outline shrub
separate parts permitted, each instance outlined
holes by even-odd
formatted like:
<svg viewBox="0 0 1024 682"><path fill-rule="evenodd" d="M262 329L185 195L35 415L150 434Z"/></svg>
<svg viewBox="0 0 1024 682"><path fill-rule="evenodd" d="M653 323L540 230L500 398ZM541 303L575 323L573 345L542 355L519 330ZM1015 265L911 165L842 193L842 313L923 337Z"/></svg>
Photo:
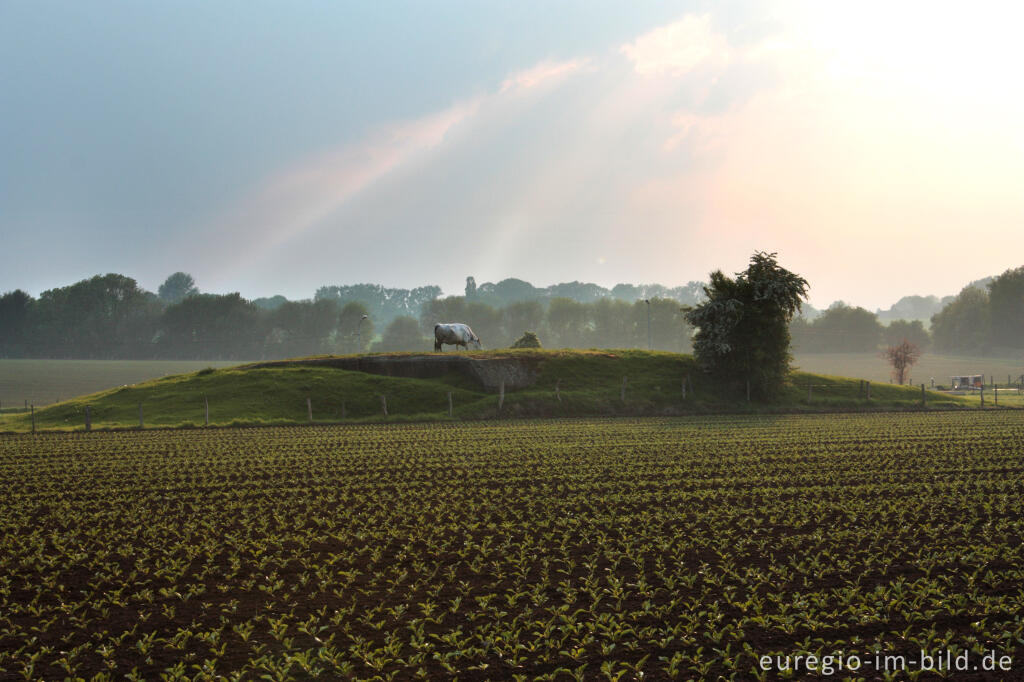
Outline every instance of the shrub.
<svg viewBox="0 0 1024 682"><path fill-rule="evenodd" d="M541 348L542 345L536 333L527 330L523 335L512 344L512 348Z"/></svg>

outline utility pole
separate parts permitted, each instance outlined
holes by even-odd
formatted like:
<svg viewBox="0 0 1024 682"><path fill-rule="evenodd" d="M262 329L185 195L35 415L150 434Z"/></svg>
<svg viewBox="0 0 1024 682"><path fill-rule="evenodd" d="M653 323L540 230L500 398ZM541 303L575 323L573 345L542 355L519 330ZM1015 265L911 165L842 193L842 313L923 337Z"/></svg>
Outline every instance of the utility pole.
<svg viewBox="0 0 1024 682"><path fill-rule="evenodd" d="M368 315L364 314L361 318L357 324L357 333L356 331L357 339L357 352L362 352L361 339L361 326L364 320L368 319Z"/></svg>
<svg viewBox="0 0 1024 682"><path fill-rule="evenodd" d="M643 299L646 305L647 313L647 330L648 350L652 350L651 322L650 313L650 299Z"/></svg>

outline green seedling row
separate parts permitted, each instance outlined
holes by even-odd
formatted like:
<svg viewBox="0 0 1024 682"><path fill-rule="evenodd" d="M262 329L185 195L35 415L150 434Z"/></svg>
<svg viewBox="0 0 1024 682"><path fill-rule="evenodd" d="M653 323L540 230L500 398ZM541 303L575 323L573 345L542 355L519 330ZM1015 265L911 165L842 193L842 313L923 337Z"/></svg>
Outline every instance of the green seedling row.
<svg viewBox="0 0 1024 682"><path fill-rule="evenodd" d="M369 679L552 680L773 679L805 675L761 670L761 656L881 652L915 655L920 649L971 653L974 662L993 649L1024 667L1024 424L1018 411L889 414L745 416L281 427L179 431L27 434L0 436L0 679ZM932 679L935 673L866 671L832 679Z"/></svg>

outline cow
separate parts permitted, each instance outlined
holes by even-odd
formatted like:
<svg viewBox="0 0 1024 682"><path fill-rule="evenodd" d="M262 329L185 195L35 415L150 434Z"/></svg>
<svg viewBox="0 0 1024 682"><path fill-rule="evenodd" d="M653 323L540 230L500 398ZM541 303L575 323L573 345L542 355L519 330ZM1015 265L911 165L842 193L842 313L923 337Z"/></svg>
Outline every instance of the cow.
<svg viewBox="0 0 1024 682"><path fill-rule="evenodd" d="M443 344L455 345L457 350L459 345L468 350L468 344L474 343L476 349L482 348L481 341L468 325L461 323L437 323L434 328L435 339L434 350L441 353Z"/></svg>

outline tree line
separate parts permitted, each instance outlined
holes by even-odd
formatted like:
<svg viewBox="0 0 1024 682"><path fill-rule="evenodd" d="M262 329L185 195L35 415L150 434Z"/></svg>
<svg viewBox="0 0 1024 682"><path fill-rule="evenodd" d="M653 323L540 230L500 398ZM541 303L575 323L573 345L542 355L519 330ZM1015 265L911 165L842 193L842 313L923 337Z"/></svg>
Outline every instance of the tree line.
<svg viewBox="0 0 1024 682"><path fill-rule="evenodd" d="M797 316L789 325L794 352L874 352L881 346L894 346L905 340L920 348L943 353L982 355L1005 355L1024 349L1024 266L967 285L957 296L946 299L940 311L932 315L930 330L919 320L896 319L883 326L876 313L840 302L835 303L812 320Z"/></svg>
<svg viewBox="0 0 1024 682"><path fill-rule="evenodd" d="M793 319L789 326L794 353L807 353L834 352L840 353L875 352L881 345L888 346L898 344L906 340L924 350L931 344L931 335L920 320L894 320L884 327L880 322L877 314L860 307L850 306L840 301L835 303L812 320L799 316Z"/></svg>
<svg viewBox="0 0 1024 682"><path fill-rule="evenodd" d="M371 284L321 288L313 300L247 300L238 293L220 294L201 293L187 273L175 273L154 293L142 289L134 279L120 274L101 275L43 292L37 299L18 289L0 296L0 357L25 358L249 360L282 358L325 353L432 349L434 323L457 321L469 323L490 349L509 346L526 331L535 332L546 347L647 347L649 318L651 347L679 351L689 349L689 334L678 301L664 297L630 302L604 296L587 303L564 297L538 298L496 306L487 303L498 298L472 295L438 298L440 288L390 289ZM515 284L488 287L507 295ZM562 290L576 290L572 283Z"/></svg>
<svg viewBox="0 0 1024 682"><path fill-rule="evenodd" d="M418 318L403 316L392 321L384 330L380 341L372 350L392 351L432 347L434 323L460 321L468 323L487 348L509 347L527 332L535 332L544 348L648 348L686 353L690 348L691 329L686 322L683 307L673 299L657 298L628 302L616 299L602 298L589 303L558 297L546 302L536 300L518 301L498 308L467 296L450 296L426 302Z"/></svg>
<svg viewBox="0 0 1024 682"><path fill-rule="evenodd" d="M495 309L501 309L516 303L537 302L545 306L557 299L567 299L580 303L595 303L602 300L614 300L632 303L638 300L671 299L682 305L696 304L701 299L703 282L691 282L683 286L670 288L657 284L636 285L620 283L609 289L595 284L576 281L556 284L546 287L537 287L521 279L508 278L495 283L485 282L478 285L474 277L468 276L466 282L463 298L468 302L485 305ZM425 305L441 297L441 289L436 286L418 287L410 290L390 288L369 284L320 286L313 300L329 299L341 303L354 300L363 303L382 329L399 316L418 318ZM282 296L269 299L256 299L255 304L272 309L286 300Z"/></svg>
<svg viewBox="0 0 1024 682"><path fill-rule="evenodd" d="M647 348L649 332L651 348L688 352L694 328L687 324L683 308L706 300L701 282L671 289L657 285L620 284L610 289L576 281L539 288L517 278L479 284L467 277L465 295L441 298L439 286L396 289L370 284L320 287L313 300L290 301L280 296L249 301L237 293L219 295L200 292L189 274L174 273L153 293L140 288L134 279L113 273L42 292L37 299L20 290L0 295L0 357L127 359L266 359L325 353L430 349L434 322L468 322L490 348L508 347L526 331L535 332L545 347ZM1024 348L1024 270L1023 266L968 285L932 316L930 330L919 320L896 319L883 326L877 314L839 301L812 319L796 316L788 325L794 352L871 352L907 341L922 349L961 354L1004 354Z"/></svg>
<svg viewBox="0 0 1024 682"><path fill-rule="evenodd" d="M1024 266L1008 270L981 287L967 286L951 302L931 319L933 341L936 349L951 353L992 354L1001 355L1024 348Z"/></svg>

